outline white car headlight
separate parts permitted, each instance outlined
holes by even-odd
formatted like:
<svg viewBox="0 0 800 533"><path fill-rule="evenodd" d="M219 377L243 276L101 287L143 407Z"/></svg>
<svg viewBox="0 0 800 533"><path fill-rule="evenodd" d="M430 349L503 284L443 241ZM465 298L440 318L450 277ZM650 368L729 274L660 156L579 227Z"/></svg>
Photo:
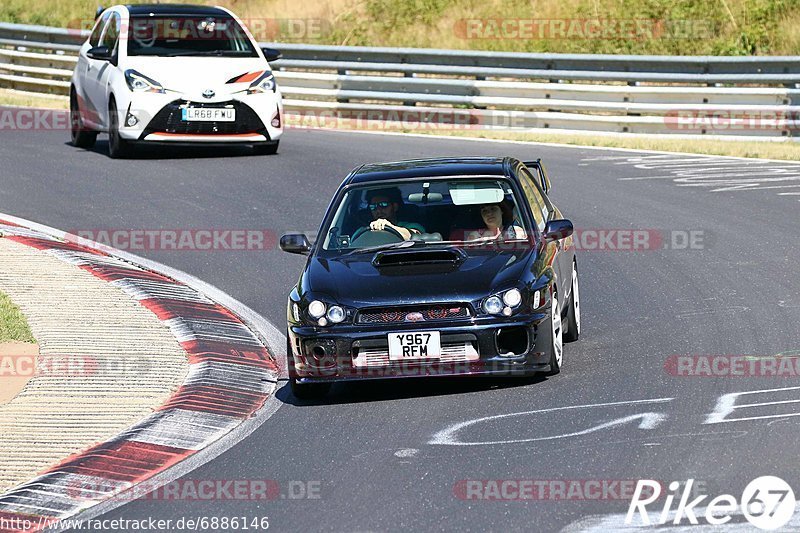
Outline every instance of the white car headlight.
<svg viewBox="0 0 800 533"><path fill-rule="evenodd" d="M508 306L512 308L517 307L521 303L522 299L521 293L518 289L514 288L507 291L503 294L503 302Z"/></svg>
<svg viewBox="0 0 800 533"><path fill-rule="evenodd" d="M324 316L326 312L326 305L322 302L318 300L314 300L309 304L308 308L308 312L310 316L316 319L320 318Z"/></svg>
<svg viewBox="0 0 800 533"><path fill-rule="evenodd" d="M253 94L271 92L276 92L277 84L271 71L267 71L263 74L251 84L247 91L248 94Z"/></svg>
<svg viewBox="0 0 800 533"><path fill-rule="evenodd" d="M327 317L330 322L335 324L342 322L345 318L346 314L343 308L337 305L333 305L335 306L331 306L327 313Z"/></svg>
<svg viewBox="0 0 800 533"><path fill-rule="evenodd" d="M499 314L503 309L503 303L499 297L495 296L491 296L484 301L483 308L486 313L491 314Z"/></svg>
<svg viewBox="0 0 800 533"><path fill-rule="evenodd" d="M147 92L164 93L165 91L162 85L156 81L132 69L128 69L124 73L127 85L132 92Z"/></svg>

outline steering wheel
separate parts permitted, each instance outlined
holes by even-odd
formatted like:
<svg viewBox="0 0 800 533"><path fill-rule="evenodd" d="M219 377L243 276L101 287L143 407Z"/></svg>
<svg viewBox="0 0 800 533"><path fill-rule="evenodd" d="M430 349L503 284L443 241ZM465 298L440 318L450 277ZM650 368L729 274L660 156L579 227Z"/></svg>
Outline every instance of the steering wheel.
<svg viewBox="0 0 800 533"><path fill-rule="evenodd" d="M353 241L354 242L366 233L372 231L369 226L364 226L366 227L359 228L352 236L350 241L352 246ZM381 232L381 231L389 233L401 239L401 240L405 240L403 236L393 227L389 226L385 226L383 230L376 230L376 232Z"/></svg>

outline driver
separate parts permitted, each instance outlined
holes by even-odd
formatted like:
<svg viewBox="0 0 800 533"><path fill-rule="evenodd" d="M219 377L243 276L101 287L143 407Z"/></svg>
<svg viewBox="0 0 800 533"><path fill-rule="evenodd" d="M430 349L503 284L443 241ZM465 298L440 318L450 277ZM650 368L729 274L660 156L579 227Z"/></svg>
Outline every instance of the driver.
<svg viewBox="0 0 800 533"><path fill-rule="evenodd" d="M399 189L395 187L379 189L368 191L367 196L368 206L374 220L369 225L370 231L383 231L387 226L393 228L402 236L404 240L409 240L412 234L417 234L424 233L425 229L418 223L399 221L397 219L397 213L401 205L401 195Z"/></svg>

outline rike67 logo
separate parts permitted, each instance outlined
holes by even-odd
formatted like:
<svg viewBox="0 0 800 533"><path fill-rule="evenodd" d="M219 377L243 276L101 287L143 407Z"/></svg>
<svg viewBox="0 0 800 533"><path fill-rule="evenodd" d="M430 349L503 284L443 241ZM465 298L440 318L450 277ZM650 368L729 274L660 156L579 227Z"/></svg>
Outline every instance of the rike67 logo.
<svg viewBox="0 0 800 533"><path fill-rule="evenodd" d="M690 479L684 484L674 481L669 484L663 506L659 514L651 515L648 511L647 506L657 501L662 495L662 485L656 480L639 480L625 519L625 524L641 526L664 525L671 519L672 525L678 525L685 519L691 524L696 525L700 523L698 518L704 519L707 524L714 526L726 524L736 515L743 515L750 524L761 530L775 530L785 525L793 516L796 504L794 491L783 479L773 476L763 476L751 481L745 488L739 501L731 494L722 494L701 505L709 495L700 495L690 501L694 480ZM673 512L672 504L678 498L677 508ZM638 512L639 520L633 520ZM681 494L676 493L683 486Z"/></svg>

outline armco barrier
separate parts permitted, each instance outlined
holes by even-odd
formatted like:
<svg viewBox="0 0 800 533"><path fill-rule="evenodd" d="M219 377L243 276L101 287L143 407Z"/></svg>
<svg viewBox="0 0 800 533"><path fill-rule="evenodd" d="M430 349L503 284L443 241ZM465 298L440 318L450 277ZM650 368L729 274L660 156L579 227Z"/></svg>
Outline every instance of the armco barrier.
<svg viewBox="0 0 800 533"><path fill-rule="evenodd" d="M359 117L363 121L397 121L450 109L454 116L468 114L471 127L497 129L511 128L659 134L711 134L768 138L797 137L797 119L800 115L800 57L716 57L555 54L540 54L401 48L378 48L276 43L262 43L280 50L284 58L273 63L289 115L314 116L319 122L331 117ZM78 48L89 32L49 27L0 23L0 86L30 92L67 95Z"/></svg>

